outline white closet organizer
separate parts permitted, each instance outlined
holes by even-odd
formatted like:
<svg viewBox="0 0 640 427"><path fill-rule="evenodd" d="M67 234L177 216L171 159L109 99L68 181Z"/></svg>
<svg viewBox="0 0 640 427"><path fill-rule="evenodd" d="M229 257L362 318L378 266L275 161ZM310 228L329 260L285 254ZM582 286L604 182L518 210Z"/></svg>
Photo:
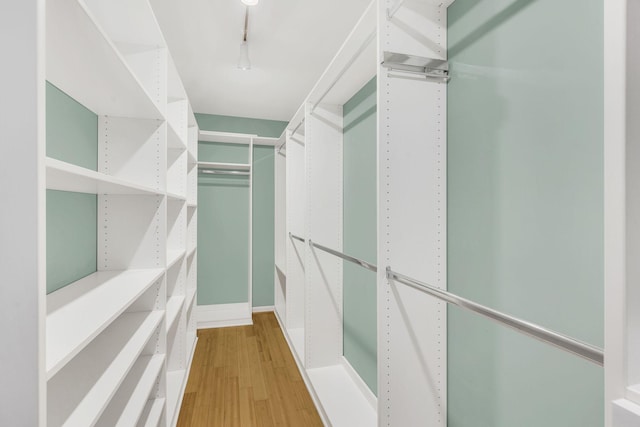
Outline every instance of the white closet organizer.
<svg viewBox="0 0 640 427"><path fill-rule="evenodd" d="M248 263L247 288L248 302L236 305L241 309L234 309L232 313L218 305L198 306L197 329L225 326L232 324L252 324L252 251L253 243L252 232L253 170L252 172L254 140L259 139L257 135L208 131L199 131L199 141L247 145L248 149L247 163L198 162L198 169L200 173L205 174L225 176L247 176L249 185L248 256Z"/></svg>
<svg viewBox="0 0 640 427"><path fill-rule="evenodd" d="M46 405L39 424L50 426L118 426L122 425L175 426L196 340L194 306L196 289L197 155L197 126L185 92L149 3L145 0L120 0L105 2L94 0L50 0L46 9L46 79L77 101L98 115L98 171L93 171L55 159L46 158L46 188L98 195L97 272L46 296L45 369L38 374L46 379Z"/></svg>
<svg viewBox="0 0 640 427"><path fill-rule="evenodd" d="M276 174L276 314L320 414L327 425L342 426L372 426L377 424L376 398L343 357L342 293L343 279L343 260L311 246L310 241L341 251L343 235L343 105L370 80L376 75L376 61L377 9L374 1L359 21L350 35L291 121L286 131L286 143L278 149L275 162ZM286 225L277 226L284 216Z"/></svg>

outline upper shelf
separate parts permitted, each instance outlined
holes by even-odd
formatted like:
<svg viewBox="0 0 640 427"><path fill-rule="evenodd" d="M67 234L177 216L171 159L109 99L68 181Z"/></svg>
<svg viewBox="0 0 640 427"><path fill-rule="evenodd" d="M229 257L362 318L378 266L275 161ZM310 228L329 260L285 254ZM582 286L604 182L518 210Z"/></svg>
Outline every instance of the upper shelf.
<svg viewBox="0 0 640 427"><path fill-rule="evenodd" d="M121 117L164 119L163 114L146 92L143 86L134 74L114 44L103 31L83 2L75 0L50 0L47 5L46 22L47 57L46 62L46 78L57 87L98 115L107 115Z"/></svg>
<svg viewBox="0 0 640 427"><path fill-rule="evenodd" d="M245 171L250 171L252 165L248 164L232 163L208 162L198 162L198 166L202 169L211 169L224 170Z"/></svg>
<svg viewBox="0 0 640 427"><path fill-rule="evenodd" d="M148 270L100 271L48 295L46 299L47 312L46 327L46 370L48 379L54 375L95 337L157 280L163 275L164 269L150 269Z"/></svg>
<svg viewBox="0 0 640 427"><path fill-rule="evenodd" d="M250 144L252 139L259 137L256 135L251 134L229 133L224 132L208 131L200 130L198 139L199 141L214 142L225 143L246 144Z"/></svg>
<svg viewBox="0 0 640 427"><path fill-rule="evenodd" d="M165 193L145 186L132 183L101 173L52 158L46 158L46 165L47 174L46 179L46 185L47 189L85 193L94 194L115 194L160 195Z"/></svg>

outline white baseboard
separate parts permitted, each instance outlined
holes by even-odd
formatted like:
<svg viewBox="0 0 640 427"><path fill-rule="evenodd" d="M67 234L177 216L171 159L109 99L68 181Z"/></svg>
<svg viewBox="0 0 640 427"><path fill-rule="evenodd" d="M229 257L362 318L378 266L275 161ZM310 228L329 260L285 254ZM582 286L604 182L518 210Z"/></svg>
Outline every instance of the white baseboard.
<svg viewBox="0 0 640 427"><path fill-rule="evenodd" d="M235 304L222 304L202 306L197 306L197 328L202 329L226 327L236 326L253 325L252 318L251 308L249 303L239 303Z"/></svg>
<svg viewBox="0 0 640 427"><path fill-rule="evenodd" d="M377 398L375 395L361 377L344 356L341 357L341 362L343 366L349 375L365 397L371 406L377 411Z"/></svg>
<svg viewBox="0 0 640 427"><path fill-rule="evenodd" d="M253 310L252 308L253 313L272 312L274 311L274 306L262 306L258 307L253 307Z"/></svg>

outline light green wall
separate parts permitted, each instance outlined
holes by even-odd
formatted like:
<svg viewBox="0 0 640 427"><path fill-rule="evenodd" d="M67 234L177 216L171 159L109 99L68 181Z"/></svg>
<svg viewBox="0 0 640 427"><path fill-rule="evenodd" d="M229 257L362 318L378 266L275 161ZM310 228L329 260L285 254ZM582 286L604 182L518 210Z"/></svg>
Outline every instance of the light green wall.
<svg viewBox="0 0 640 427"><path fill-rule="evenodd" d="M198 305L206 305L248 302L248 245L249 233L248 229L249 213L249 180L245 177L211 177L201 174L198 185ZM199 155L200 161L215 161L210 158L204 158Z"/></svg>
<svg viewBox="0 0 640 427"><path fill-rule="evenodd" d="M80 104L53 85L47 82L46 87L46 152L48 157L63 161L97 171L98 153L98 116Z"/></svg>
<svg viewBox="0 0 640 427"><path fill-rule="evenodd" d="M238 186L239 182L232 186L216 184L222 180L200 176L199 181L198 238L198 305L225 304L247 301L246 280L248 269L248 187ZM253 306L273 306L274 299L274 147L255 146L253 169L253 281L252 286ZM225 132L250 133L268 137L279 137L287 123L236 117L195 114L200 129ZM248 159L248 147L243 145L214 143L199 141L199 161L246 163ZM246 234L239 236L229 236L229 228ZM220 272L224 273L224 279L220 280ZM220 223L227 220L226 227ZM234 286L234 281L242 285ZM241 295L241 288L245 290Z"/></svg>
<svg viewBox="0 0 640 427"><path fill-rule="evenodd" d="M252 295L254 307L269 306L274 306L274 268L275 264L274 245L275 201L275 169L274 148L265 146L255 146L253 162L253 209L254 213L253 218L253 291Z"/></svg>
<svg viewBox="0 0 640 427"><path fill-rule="evenodd" d="M96 249L97 231L97 199L96 195L47 190L46 204L47 232L47 292L48 294L96 271L97 259ZM81 166L93 170L97 169L98 128L96 115L52 85L47 82L46 89L46 148L47 156Z"/></svg>
<svg viewBox="0 0 640 427"><path fill-rule="evenodd" d="M195 116L198 124L201 130L253 134L263 137L272 137L277 138L281 136L288 122L231 116L213 115L196 113Z"/></svg>
<svg viewBox="0 0 640 427"><path fill-rule="evenodd" d="M457 0L448 10L449 57L452 79L448 86L448 288L456 294L601 347L603 342L603 0L479 0ZM448 418L450 427L599 427L603 425L603 370L580 359L523 336L488 321L452 308L449 312L448 335Z"/></svg>
<svg viewBox="0 0 640 427"><path fill-rule="evenodd" d="M345 253L372 263L376 265L377 232L376 215L377 209L376 166L376 138L377 132L376 109L376 79L374 78L349 100L343 107L344 119L344 171L343 220L344 234L343 245ZM351 263L345 261L343 273L344 282L343 299L344 355L373 392L377 394L377 323L376 274Z"/></svg>

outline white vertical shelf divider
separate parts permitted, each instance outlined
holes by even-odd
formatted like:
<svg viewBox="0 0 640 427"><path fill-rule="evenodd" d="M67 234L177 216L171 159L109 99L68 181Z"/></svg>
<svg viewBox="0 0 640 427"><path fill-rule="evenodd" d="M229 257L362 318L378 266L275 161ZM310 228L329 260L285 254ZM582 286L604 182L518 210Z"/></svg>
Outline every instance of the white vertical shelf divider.
<svg viewBox="0 0 640 427"><path fill-rule="evenodd" d="M285 273L279 268L278 237L276 237L276 314L314 401L325 424L339 426L374 426L378 424L375 397L343 357L343 260L313 248L310 241L342 251L343 232L343 105L377 74L376 32L378 27L376 1L373 0L286 129L286 158L276 160L276 212L285 211ZM278 200L278 187L286 189L284 200ZM286 274L286 286L278 280L281 273ZM280 178L279 167L286 173Z"/></svg>
<svg viewBox="0 0 640 427"><path fill-rule="evenodd" d="M195 322L189 317L196 299L197 177L191 176L190 164L197 163L197 124L178 74L148 0L83 1L52 0L47 6L46 80L98 115L98 163L97 172L59 161L40 161L40 175L49 179L39 187L41 201L47 188L96 194L98 201L97 272L45 297L44 289L40 291L47 307L39 319L47 324L43 367L38 373L50 403L36 425L129 425L138 421L149 425L175 426L196 342ZM38 125L41 134L45 135L43 122ZM84 180L83 185L77 185L78 177Z"/></svg>
<svg viewBox="0 0 640 427"><path fill-rule="evenodd" d="M314 241L338 251L342 251L343 225L343 109L341 105L319 105L313 110L312 104L307 104L305 118L305 152L307 197L305 211L306 220L305 271L306 292L305 297L305 365L307 369L337 365L342 357L343 331L342 319L343 309L342 299L343 271L343 261L338 257L316 249L311 246L309 241Z"/></svg>
<svg viewBox="0 0 640 427"><path fill-rule="evenodd" d="M274 281L275 285L274 296L275 312L282 324L286 324L286 245L287 241L286 228L286 131L280 138L275 147L274 165L275 177L274 191L275 207L274 217L275 221L274 228L274 252L275 258Z"/></svg>
<svg viewBox="0 0 640 427"><path fill-rule="evenodd" d="M379 65L378 78L378 309L379 417L381 426L415 425L446 426L447 369L446 365L447 355L446 304L407 286L388 281L385 275L386 266L446 290L446 83L390 77L386 69ZM382 62L384 51L446 60L446 6L439 7L415 0L407 0L397 10L392 21L387 20L386 10L394 7L396 0L379 1L378 18L379 35L378 64Z"/></svg>
<svg viewBox="0 0 640 427"><path fill-rule="evenodd" d="M304 354L305 274L305 244L290 236L304 237L306 229L305 224L305 144L303 116L305 110L302 110L302 116L298 120L296 134L287 129L286 196L286 264L287 277L286 296L286 329L291 334L295 350L301 360L305 360Z"/></svg>

